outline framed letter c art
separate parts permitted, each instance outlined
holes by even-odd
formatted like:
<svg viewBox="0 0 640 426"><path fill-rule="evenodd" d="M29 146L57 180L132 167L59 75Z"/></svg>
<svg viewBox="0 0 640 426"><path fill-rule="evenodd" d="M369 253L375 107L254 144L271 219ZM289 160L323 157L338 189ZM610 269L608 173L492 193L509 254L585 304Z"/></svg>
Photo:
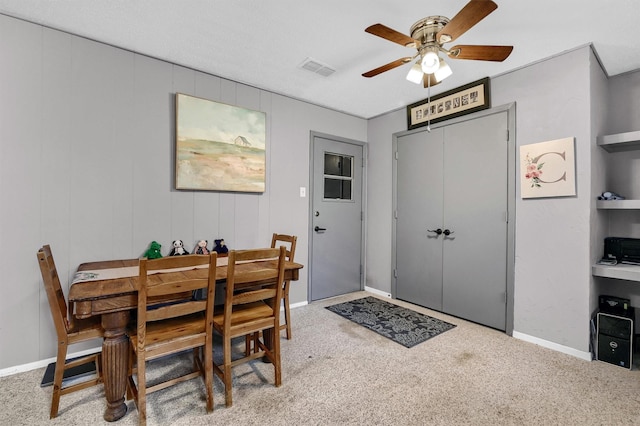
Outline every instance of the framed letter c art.
<svg viewBox="0 0 640 426"><path fill-rule="evenodd" d="M574 137L567 138L520 146L520 171L521 193L522 198L531 198L576 196Z"/></svg>

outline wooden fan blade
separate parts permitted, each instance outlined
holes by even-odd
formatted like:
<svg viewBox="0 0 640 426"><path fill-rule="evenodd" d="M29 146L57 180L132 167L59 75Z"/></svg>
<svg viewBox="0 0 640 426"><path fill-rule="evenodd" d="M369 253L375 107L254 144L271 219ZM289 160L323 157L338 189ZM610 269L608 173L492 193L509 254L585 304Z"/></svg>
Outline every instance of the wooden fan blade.
<svg viewBox="0 0 640 426"><path fill-rule="evenodd" d="M492 12L499 6L491 0L472 0L460 10L457 15L452 18L448 24L437 33L436 39L440 44L450 42L456 39Z"/></svg>
<svg viewBox="0 0 640 426"><path fill-rule="evenodd" d="M440 83L440 82L436 80L434 74L424 74L423 77L423 84L424 88L432 87Z"/></svg>
<svg viewBox="0 0 640 426"><path fill-rule="evenodd" d="M480 45L456 45L449 50L449 57L456 59L481 60L502 62L510 55L513 49L513 46L502 46Z"/></svg>
<svg viewBox="0 0 640 426"><path fill-rule="evenodd" d="M362 74L363 77L369 78L377 75L397 67L409 62L414 58L410 57L405 57L394 61L372 70Z"/></svg>
<svg viewBox="0 0 640 426"><path fill-rule="evenodd" d="M406 47L416 47L416 40L408 36L390 28L378 23L370 26L364 30L369 33L399 44Z"/></svg>

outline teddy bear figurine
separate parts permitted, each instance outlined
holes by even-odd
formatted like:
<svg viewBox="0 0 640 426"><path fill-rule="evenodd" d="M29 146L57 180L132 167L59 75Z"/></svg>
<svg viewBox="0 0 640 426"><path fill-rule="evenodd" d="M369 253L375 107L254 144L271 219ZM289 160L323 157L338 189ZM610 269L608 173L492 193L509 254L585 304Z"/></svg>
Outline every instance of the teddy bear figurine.
<svg viewBox="0 0 640 426"><path fill-rule="evenodd" d="M174 240L172 244L172 247L169 256L188 255L189 253L184 247L183 241L181 240Z"/></svg>
<svg viewBox="0 0 640 426"><path fill-rule="evenodd" d="M224 239L215 239L214 242L215 244L212 250L220 254L221 253L228 253L228 249L225 243Z"/></svg>
<svg viewBox="0 0 640 426"><path fill-rule="evenodd" d="M207 247L209 241L205 240L199 240L197 244L197 248L196 249L195 254L206 255L210 253L210 252Z"/></svg>
<svg viewBox="0 0 640 426"><path fill-rule="evenodd" d="M147 259L155 259L162 258L162 255L160 250L161 246L158 242L154 241L153 240L150 244L149 248L147 250L144 255Z"/></svg>

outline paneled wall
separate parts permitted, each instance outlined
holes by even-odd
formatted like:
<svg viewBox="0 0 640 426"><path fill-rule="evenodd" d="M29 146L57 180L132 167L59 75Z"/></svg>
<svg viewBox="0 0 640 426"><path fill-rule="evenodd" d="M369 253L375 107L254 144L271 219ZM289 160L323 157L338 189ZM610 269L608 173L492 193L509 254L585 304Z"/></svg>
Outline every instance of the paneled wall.
<svg viewBox="0 0 640 426"><path fill-rule="evenodd" d="M308 198L299 198L299 187L308 187L310 131L314 131L362 141L366 140L367 121L180 66L0 15L0 208L0 309L0 370L48 358L55 354L55 335L36 260L36 251L42 244L51 244L61 280L66 288L78 264L90 260L138 257L153 239L161 243L166 255L172 240L181 238L190 250L197 240L223 237L231 248L267 246L274 231L298 235L297 260L308 264ZM179 191L173 189L174 163L174 94L179 92L266 112L267 122L267 185L264 194ZM292 303L307 301L307 277L304 269L299 282L291 288Z"/></svg>

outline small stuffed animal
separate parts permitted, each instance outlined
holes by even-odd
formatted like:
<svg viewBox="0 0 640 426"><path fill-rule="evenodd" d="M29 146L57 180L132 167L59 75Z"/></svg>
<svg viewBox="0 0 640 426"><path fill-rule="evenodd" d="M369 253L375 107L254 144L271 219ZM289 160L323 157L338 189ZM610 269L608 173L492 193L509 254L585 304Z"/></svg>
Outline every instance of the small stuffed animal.
<svg viewBox="0 0 640 426"><path fill-rule="evenodd" d="M155 241L151 241L149 248L147 250L144 255L147 259L155 259L162 258L162 255L160 249L161 249L161 245Z"/></svg>
<svg viewBox="0 0 640 426"><path fill-rule="evenodd" d="M210 252L207 247L208 241L206 240L202 240L198 241L197 246L195 253L196 254L206 255L210 253Z"/></svg>
<svg viewBox="0 0 640 426"><path fill-rule="evenodd" d="M183 241L181 240L174 240L172 244L172 248L169 254L169 256L188 255L189 253L184 247Z"/></svg>
<svg viewBox="0 0 640 426"><path fill-rule="evenodd" d="M606 191L602 193L602 195L597 197L598 200L623 200L626 198L625 197L613 192L607 191Z"/></svg>
<svg viewBox="0 0 640 426"><path fill-rule="evenodd" d="M224 239L216 239L217 240L214 240L215 245L212 250L218 253L228 253L228 249L225 243Z"/></svg>

